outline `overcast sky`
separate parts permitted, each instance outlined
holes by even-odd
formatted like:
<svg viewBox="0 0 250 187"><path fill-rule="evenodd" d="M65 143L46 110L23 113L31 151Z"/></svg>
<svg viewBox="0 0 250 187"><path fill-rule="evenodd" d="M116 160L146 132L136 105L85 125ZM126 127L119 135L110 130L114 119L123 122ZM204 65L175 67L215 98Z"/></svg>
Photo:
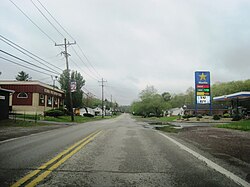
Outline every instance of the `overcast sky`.
<svg viewBox="0 0 250 187"><path fill-rule="evenodd" d="M69 59L70 69L79 71L86 80L86 88L100 98L102 89L96 79L103 77L107 81L105 89L105 98L110 99L110 94L120 105L129 104L138 98L138 93L148 85L152 85L161 93L167 91L171 93L178 93L185 92L190 86L194 86L194 72L198 70L211 71L211 83L250 79L250 0L120 0L39 0L78 43L91 63L88 63L77 46L70 46L68 50L71 55ZM62 50L33 24L8 0L2 0L0 15L0 34L5 37L58 67L65 69L65 59L59 54ZM58 43L63 43L63 37L51 26L35 7L30 0L12 0L50 37ZM0 79L14 79L18 72L23 70L31 76L33 80L39 80L46 83L52 84L51 77L15 65L0 59ZM36 64L36 62L0 41L0 49L1 49ZM57 28L70 42L74 42L72 38L63 31L44 10L37 0L32 1L41 9ZM12 58L0 53L0 57L4 57L13 60ZM77 52L85 63L80 60L73 50Z"/></svg>

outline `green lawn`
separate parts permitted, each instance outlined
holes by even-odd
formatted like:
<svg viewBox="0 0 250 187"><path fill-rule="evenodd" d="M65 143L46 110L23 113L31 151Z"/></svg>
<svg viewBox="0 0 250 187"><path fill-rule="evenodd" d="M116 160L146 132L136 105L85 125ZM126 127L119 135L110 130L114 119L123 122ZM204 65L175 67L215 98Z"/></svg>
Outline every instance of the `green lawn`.
<svg viewBox="0 0 250 187"><path fill-rule="evenodd" d="M227 124L221 124L215 126L219 128L224 128L233 129L245 131L250 131L250 120L246 120L242 121L234 122Z"/></svg>
<svg viewBox="0 0 250 187"><path fill-rule="evenodd" d="M175 120L179 118L178 116L171 116L169 117L163 117L159 118L160 121L165 122L170 122Z"/></svg>

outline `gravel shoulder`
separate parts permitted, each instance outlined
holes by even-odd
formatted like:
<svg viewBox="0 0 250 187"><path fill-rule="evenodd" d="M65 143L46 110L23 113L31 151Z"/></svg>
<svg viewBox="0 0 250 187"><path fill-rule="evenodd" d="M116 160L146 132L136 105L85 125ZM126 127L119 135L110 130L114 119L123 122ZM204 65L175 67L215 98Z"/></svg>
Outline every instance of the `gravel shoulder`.
<svg viewBox="0 0 250 187"><path fill-rule="evenodd" d="M182 143L191 145L191 146L211 155L216 159L228 166L231 171L233 171L241 176L250 183L250 133L242 131L226 129L212 127L207 126L203 127L197 126L192 127L184 128L178 133L171 133L171 136L175 137L182 141Z"/></svg>

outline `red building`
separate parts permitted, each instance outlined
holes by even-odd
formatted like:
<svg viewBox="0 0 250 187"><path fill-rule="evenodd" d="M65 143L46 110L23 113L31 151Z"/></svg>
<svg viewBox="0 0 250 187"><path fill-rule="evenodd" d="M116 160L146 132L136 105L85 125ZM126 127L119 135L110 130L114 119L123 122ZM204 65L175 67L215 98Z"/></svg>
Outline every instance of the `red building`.
<svg viewBox="0 0 250 187"><path fill-rule="evenodd" d="M50 109L55 108L63 107L64 103L64 91L61 90L53 87L49 85L42 83L38 81L0 81L0 87L5 89L14 90L14 94L10 97L10 101L9 105L12 107L12 111L18 113L22 113L33 114L37 113L38 114L43 114L43 112Z"/></svg>

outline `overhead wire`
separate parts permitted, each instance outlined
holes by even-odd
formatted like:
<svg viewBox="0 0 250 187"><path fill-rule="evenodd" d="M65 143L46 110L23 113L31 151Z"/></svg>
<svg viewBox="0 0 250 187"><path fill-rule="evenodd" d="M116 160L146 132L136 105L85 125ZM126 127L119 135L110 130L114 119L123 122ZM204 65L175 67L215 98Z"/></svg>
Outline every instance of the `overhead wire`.
<svg viewBox="0 0 250 187"><path fill-rule="evenodd" d="M83 60L80 56L76 51L72 45L72 49L77 56L80 60L91 73L93 73ZM98 80L99 78L95 76ZM94 75L93 74L93 76L94 76Z"/></svg>
<svg viewBox="0 0 250 187"><path fill-rule="evenodd" d="M1 41L5 42L7 44L22 53L41 64L47 67L47 68L52 68L49 66L45 64L43 62L45 62L52 66L55 68L59 69L59 70L63 71L64 70L48 62L49 62L44 60L45 60L34 54L6 38L1 35L0 35L1 38L0 39ZM36 59L34 57L30 56L32 55L39 59L39 60ZM2 38L4 38L6 41L5 41ZM59 72L57 72L56 70L54 70L56 72L59 73ZM39 60L42 60L43 62L40 61ZM17 48L18 46L20 49ZM15 46L17 46L16 48ZM20 49L22 49L21 51ZM24 53L27 52L27 53ZM26 54L29 53L29 54ZM28 55L31 54L31 55ZM12 44L14 44L12 45ZM22 51L22 50L24 50ZM26 51L24 52L24 51Z"/></svg>
<svg viewBox="0 0 250 187"><path fill-rule="evenodd" d="M50 12L39 0L37 0L37 1L50 16L61 28L72 40L76 41L72 35L63 27L60 23ZM102 77L97 71L92 64L82 49L78 43L76 43L76 44L80 50L82 54L92 68L99 77L100 78ZM48 19L47 17L46 19Z"/></svg>
<svg viewBox="0 0 250 187"><path fill-rule="evenodd" d="M96 81L98 81L98 79L97 79L91 75L89 74L85 71L72 59L71 60L75 66L76 66L87 75L91 78L95 80Z"/></svg>
<svg viewBox="0 0 250 187"><path fill-rule="evenodd" d="M37 65L27 61L14 55L9 53L5 51L0 49L0 53L1 52L7 55L19 60L33 66L44 70L50 72L54 74L56 74L60 75L60 73L55 72L48 69L46 69Z"/></svg>
<svg viewBox="0 0 250 187"><path fill-rule="evenodd" d="M12 63L20 66L28 69L39 73L51 76L52 75L45 72L40 71L32 68L24 65L17 62L15 62L9 59L5 58L1 56L0 57L0 58L4 60Z"/></svg>
<svg viewBox="0 0 250 187"><path fill-rule="evenodd" d="M50 24L64 39L65 37L56 27L43 13L40 9L33 1L34 0L30 0L32 3L40 13Z"/></svg>
<svg viewBox="0 0 250 187"><path fill-rule="evenodd" d="M40 28L28 15L15 3L11 0L8 0L24 15L33 25L34 25L45 35L52 41L55 43L56 43L54 39L51 38L53 37L51 37L44 31L42 31L44 30Z"/></svg>

